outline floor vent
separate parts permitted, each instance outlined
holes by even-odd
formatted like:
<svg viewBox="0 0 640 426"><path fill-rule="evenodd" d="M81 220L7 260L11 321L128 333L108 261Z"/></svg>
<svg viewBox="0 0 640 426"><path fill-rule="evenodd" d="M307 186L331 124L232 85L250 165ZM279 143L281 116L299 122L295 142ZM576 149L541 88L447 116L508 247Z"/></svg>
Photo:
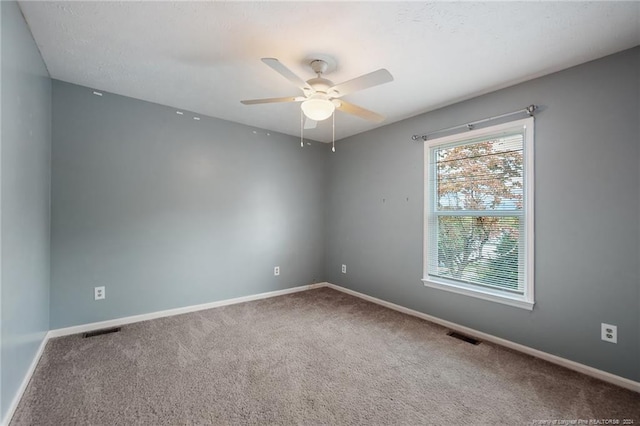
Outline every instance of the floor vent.
<svg viewBox="0 0 640 426"><path fill-rule="evenodd" d="M119 332L121 329L121 327L112 327L114 328L109 328L97 330L89 332L83 333L83 338L88 338L101 335Z"/></svg>
<svg viewBox="0 0 640 426"><path fill-rule="evenodd" d="M480 341L474 338L458 333L454 331L450 331L447 335L474 345L477 345L481 343Z"/></svg>

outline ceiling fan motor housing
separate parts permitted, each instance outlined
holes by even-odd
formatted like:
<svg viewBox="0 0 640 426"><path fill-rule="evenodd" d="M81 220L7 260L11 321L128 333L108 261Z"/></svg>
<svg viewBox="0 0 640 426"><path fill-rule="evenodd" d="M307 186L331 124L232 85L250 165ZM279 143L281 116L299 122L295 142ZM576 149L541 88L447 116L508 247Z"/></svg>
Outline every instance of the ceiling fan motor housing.
<svg viewBox="0 0 640 426"><path fill-rule="evenodd" d="M317 77L309 80L307 82L315 91L316 92L327 93L330 88L333 87L334 83L329 80L321 77Z"/></svg>

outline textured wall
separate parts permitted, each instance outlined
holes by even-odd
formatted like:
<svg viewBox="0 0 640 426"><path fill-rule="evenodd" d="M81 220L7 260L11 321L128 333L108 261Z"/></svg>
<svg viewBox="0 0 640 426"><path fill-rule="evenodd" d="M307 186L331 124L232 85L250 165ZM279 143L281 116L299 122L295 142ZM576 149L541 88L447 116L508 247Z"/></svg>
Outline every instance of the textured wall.
<svg viewBox="0 0 640 426"><path fill-rule="evenodd" d="M1 400L0 417L4 418L49 326L49 238L51 107L51 82L40 54L16 3L3 1L0 5L1 10L2 54L2 80L1 177L0 206L2 211L1 222L1 354Z"/></svg>
<svg viewBox="0 0 640 426"><path fill-rule="evenodd" d="M175 109L108 93L101 97L93 95L91 89L53 80L52 260L51 327L57 328L225 299L303 285L322 280L324 271L324 194L327 145L315 143L302 149L298 139L237 124L207 117L195 122L192 114L177 115ZM93 301L94 286L106 286L106 300ZM274 277L272 268L277 265L281 267L281 276Z"/></svg>
<svg viewBox="0 0 640 426"><path fill-rule="evenodd" d="M640 231L640 200L638 191L640 155L638 132L640 47L419 116L343 140L338 144L338 154L330 157L328 164L327 263L326 276L328 281L448 320L635 380L640 380L640 320L639 316L640 278L638 263ZM542 107L536 118L535 139L536 306L532 312L487 301L424 287L422 281L423 203L423 144L410 141L411 134L431 131L522 108L532 103ZM600 341L600 322L618 325L618 345ZM347 275L340 274L340 266L347 264Z"/></svg>

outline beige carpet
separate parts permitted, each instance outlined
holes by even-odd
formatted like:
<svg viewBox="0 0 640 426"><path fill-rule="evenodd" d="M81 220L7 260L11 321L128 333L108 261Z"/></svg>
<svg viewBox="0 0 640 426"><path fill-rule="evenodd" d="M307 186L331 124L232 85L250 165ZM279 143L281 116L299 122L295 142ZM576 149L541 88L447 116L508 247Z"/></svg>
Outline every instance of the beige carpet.
<svg viewBox="0 0 640 426"><path fill-rule="evenodd" d="M325 288L311 291L129 325L118 333L88 338L70 336L51 340L13 419L12 425L81 425L285 424L354 424L371 425L394 424L537 424L552 420L631 419L640 425L640 395L486 342L476 346L448 337L444 328Z"/></svg>

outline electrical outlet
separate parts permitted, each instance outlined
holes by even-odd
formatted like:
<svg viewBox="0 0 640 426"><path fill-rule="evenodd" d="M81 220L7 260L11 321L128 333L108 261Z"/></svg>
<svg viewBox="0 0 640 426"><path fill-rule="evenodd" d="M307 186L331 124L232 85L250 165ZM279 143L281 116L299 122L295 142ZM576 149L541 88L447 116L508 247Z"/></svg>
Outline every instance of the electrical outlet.
<svg viewBox="0 0 640 426"><path fill-rule="evenodd" d="M344 264L342 264L341 271L344 274L346 274L346 265Z"/></svg>
<svg viewBox="0 0 640 426"><path fill-rule="evenodd" d="M105 286L101 286L99 287L95 287L94 290L94 300L98 300L105 299L106 295L105 290Z"/></svg>
<svg viewBox="0 0 640 426"><path fill-rule="evenodd" d="M280 268L279 266L275 266L274 269L274 276L279 276L280 274Z"/></svg>
<svg viewBox="0 0 640 426"><path fill-rule="evenodd" d="M601 325L601 339L608 342L613 343L617 343L617 326L603 323Z"/></svg>

